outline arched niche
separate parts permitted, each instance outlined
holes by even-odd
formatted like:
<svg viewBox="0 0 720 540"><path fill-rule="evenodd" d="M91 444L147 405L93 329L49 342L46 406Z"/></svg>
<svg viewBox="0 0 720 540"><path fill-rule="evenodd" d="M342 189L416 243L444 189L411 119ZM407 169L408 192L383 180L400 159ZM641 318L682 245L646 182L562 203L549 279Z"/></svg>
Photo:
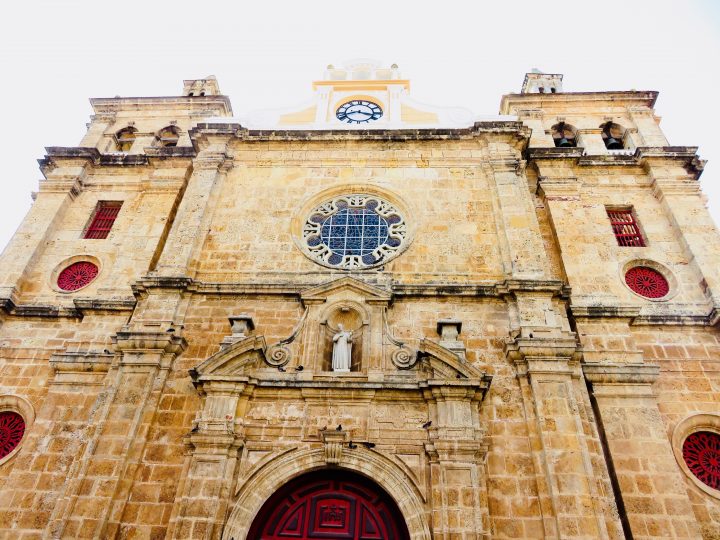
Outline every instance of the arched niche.
<svg viewBox="0 0 720 540"><path fill-rule="evenodd" d="M322 362L321 371L332 371L333 336L341 329L352 332L351 363L350 372L358 372L363 370L363 356L368 348L367 340L371 337L368 331L370 316L366 308L359 303L354 301L347 300L334 303L325 310L321 317L321 326L323 327L322 338L323 347L321 353Z"/></svg>

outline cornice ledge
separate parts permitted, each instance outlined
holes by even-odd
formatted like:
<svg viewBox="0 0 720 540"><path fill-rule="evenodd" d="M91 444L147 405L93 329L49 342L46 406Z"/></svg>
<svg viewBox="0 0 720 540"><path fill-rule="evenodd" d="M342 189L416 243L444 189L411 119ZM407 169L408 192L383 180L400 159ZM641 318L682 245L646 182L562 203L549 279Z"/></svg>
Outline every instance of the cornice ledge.
<svg viewBox="0 0 720 540"><path fill-rule="evenodd" d="M698 147L690 146L667 146L665 147L638 147L636 151L640 163L646 162L652 159L677 160L684 161L683 165L688 172L697 180L701 176L707 161L700 158L697 154Z"/></svg>
<svg viewBox="0 0 720 540"><path fill-rule="evenodd" d="M591 364L583 363L581 366L586 379L593 384L653 384L657 379L660 372L660 366L651 364Z"/></svg>
<svg viewBox="0 0 720 540"><path fill-rule="evenodd" d="M99 373L108 372L115 354L102 352L62 352L51 355L49 362L50 366L57 372L94 372Z"/></svg>
<svg viewBox="0 0 720 540"><path fill-rule="evenodd" d="M132 311L136 305L137 301L133 298L113 299L78 298L73 300L76 309L81 313L92 310L95 311Z"/></svg>
<svg viewBox="0 0 720 540"><path fill-rule="evenodd" d="M64 160L84 160L94 165L109 166L140 166L149 164L149 159L147 155L141 154L112 153L108 154L101 154L95 147L46 147L46 156L38 160L38 164L43 172L50 166L55 165Z"/></svg>
<svg viewBox="0 0 720 540"><path fill-rule="evenodd" d="M661 325L674 326L712 326L716 325L720 317L716 308L712 308L706 315L675 313L639 315L631 321L631 325L636 326Z"/></svg>
<svg viewBox="0 0 720 540"><path fill-rule="evenodd" d="M557 159L571 159L578 160L583 157L584 149L581 147L570 147L566 148L558 147L537 147L535 148L528 148L525 153L528 160Z"/></svg>
<svg viewBox="0 0 720 540"><path fill-rule="evenodd" d="M15 304L9 299L3 299L2 309L6 310L9 315L20 317L64 318L82 319L83 315L79 310L63 306L49 305L19 304Z"/></svg>
<svg viewBox="0 0 720 540"><path fill-rule="evenodd" d="M529 139L531 130L520 121L480 121L467 128L393 129L323 130L264 130L248 129L237 123L199 123L190 132L191 139L194 141L204 135L223 135L234 136L240 139L267 141L271 140L288 141L301 141L316 140L320 141L341 140L386 140L397 141L420 140L451 140L470 139L480 134L513 134L522 139Z"/></svg>
<svg viewBox="0 0 720 540"><path fill-rule="evenodd" d="M123 329L112 337L112 341L115 345L117 350L127 352L158 350L166 353L179 354L187 348L187 342L182 336L178 336L173 333L163 332L149 332L135 331Z"/></svg>
<svg viewBox="0 0 720 540"><path fill-rule="evenodd" d="M518 291L527 292L549 292L564 296L569 293L569 288L562 281L558 280L526 279L509 279L495 285L495 291L498 296L504 296Z"/></svg>
<svg viewBox="0 0 720 540"><path fill-rule="evenodd" d="M641 308L633 306L604 306L600 305L590 306L572 306L571 304L570 309L572 315L577 318L635 318L640 314Z"/></svg>
<svg viewBox="0 0 720 540"><path fill-rule="evenodd" d="M193 279L185 276L160 276L146 275L133 283L131 286L133 293L136 297L150 289L172 289L187 290L195 283Z"/></svg>
<svg viewBox="0 0 720 540"><path fill-rule="evenodd" d="M175 147L154 147L145 147L144 150L145 155L151 158L165 159L178 157L183 158L192 158L196 156L197 152L195 148L191 146Z"/></svg>
<svg viewBox="0 0 720 540"><path fill-rule="evenodd" d="M638 151L637 149L634 154L606 154L584 155L578 160L578 166L631 166L639 164Z"/></svg>

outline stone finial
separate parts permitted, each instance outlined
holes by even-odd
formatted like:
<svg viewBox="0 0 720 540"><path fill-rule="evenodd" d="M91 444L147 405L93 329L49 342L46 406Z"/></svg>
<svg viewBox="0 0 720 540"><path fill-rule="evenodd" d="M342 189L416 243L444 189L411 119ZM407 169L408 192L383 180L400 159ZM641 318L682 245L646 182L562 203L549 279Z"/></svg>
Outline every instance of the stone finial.
<svg viewBox="0 0 720 540"><path fill-rule="evenodd" d="M255 327L253 319L249 314L243 313L244 314L234 315L228 317L231 327L232 336L226 336L221 343L221 347L226 347L236 342L246 338L253 331Z"/></svg>
<svg viewBox="0 0 720 540"><path fill-rule="evenodd" d="M465 353L466 349L464 344L458 337L462 328L462 323L460 320L448 319L442 319L437 322L437 331L440 336L439 344L458 355L463 361L466 357Z"/></svg>

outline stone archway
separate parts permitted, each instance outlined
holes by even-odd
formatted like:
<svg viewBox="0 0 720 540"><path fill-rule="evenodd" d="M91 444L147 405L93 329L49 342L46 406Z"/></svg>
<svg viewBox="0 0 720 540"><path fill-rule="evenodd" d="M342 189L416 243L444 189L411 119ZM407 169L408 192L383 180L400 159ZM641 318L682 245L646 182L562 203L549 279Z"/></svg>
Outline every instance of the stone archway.
<svg viewBox="0 0 720 540"><path fill-rule="evenodd" d="M344 452L335 467L328 468L324 448L310 450L290 450L264 463L246 479L239 493L224 529L222 536L223 540L247 540L250 527L255 521L265 503L296 478L320 470L330 470L339 474L345 471L367 478L371 478L376 482L379 489L389 495L401 515L410 540L430 540L431 536L427 520L427 511L424 500L411 479L399 465L375 452L370 451Z"/></svg>
<svg viewBox="0 0 720 540"><path fill-rule="evenodd" d="M363 476L349 471L328 468L305 474L292 480L266 501L253 523L247 536L247 540L307 540L321 538L331 538L335 540L408 540L409 536L404 520L397 506L389 495L375 483Z"/></svg>

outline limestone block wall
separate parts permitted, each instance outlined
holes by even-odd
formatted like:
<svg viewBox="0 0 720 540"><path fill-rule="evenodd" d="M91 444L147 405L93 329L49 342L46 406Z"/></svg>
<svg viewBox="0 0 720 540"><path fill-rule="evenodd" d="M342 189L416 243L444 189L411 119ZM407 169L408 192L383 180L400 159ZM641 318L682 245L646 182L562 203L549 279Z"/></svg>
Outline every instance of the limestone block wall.
<svg viewBox="0 0 720 540"><path fill-rule="evenodd" d="M702 278L690 263L687 252L682 243L682 238L661 204L653 195L650 179L635 169L614 169L610 171L562 168L549 165L539 169L547 178L540 183L558 243L568 281L573 289L573 303L577 305L595 305L599 303L646 306L648 302L634 294L624 284L624 274L631 261L651 260L665 266L675 279L673 295L668 304L678 305L680 309L695 304L706 305L706 297L699 284ZM607 213L607 207L632 207L641 229L647 247L624 247L617 244ZM592 264L597 261L603 261L602 265Z"/></svg>
<svg viewBox="0 0 720 540"><path fill-rule="evenodd" d="M422 282L434 274L442 274L445 280L496 278L501 274L493 213L493 202L487 174L479 160L486 153L477 142L447 143L441 152L435 145L418 143L398 149L382 144L369 142L284 144L244 144L235 150L235 165L225 179L198 267L199 278L210 281L243 281L257 272L285 280L288 273L320 276L326 272L306 257L295 245L300 232L292 228L293 219L306 219L300 212L311 199L323 202L321 194L331 188L335 191L366 186L393 194L406 203L414 238L402 257L389 262L385 267L386 272L404 281Z"/></svg>

